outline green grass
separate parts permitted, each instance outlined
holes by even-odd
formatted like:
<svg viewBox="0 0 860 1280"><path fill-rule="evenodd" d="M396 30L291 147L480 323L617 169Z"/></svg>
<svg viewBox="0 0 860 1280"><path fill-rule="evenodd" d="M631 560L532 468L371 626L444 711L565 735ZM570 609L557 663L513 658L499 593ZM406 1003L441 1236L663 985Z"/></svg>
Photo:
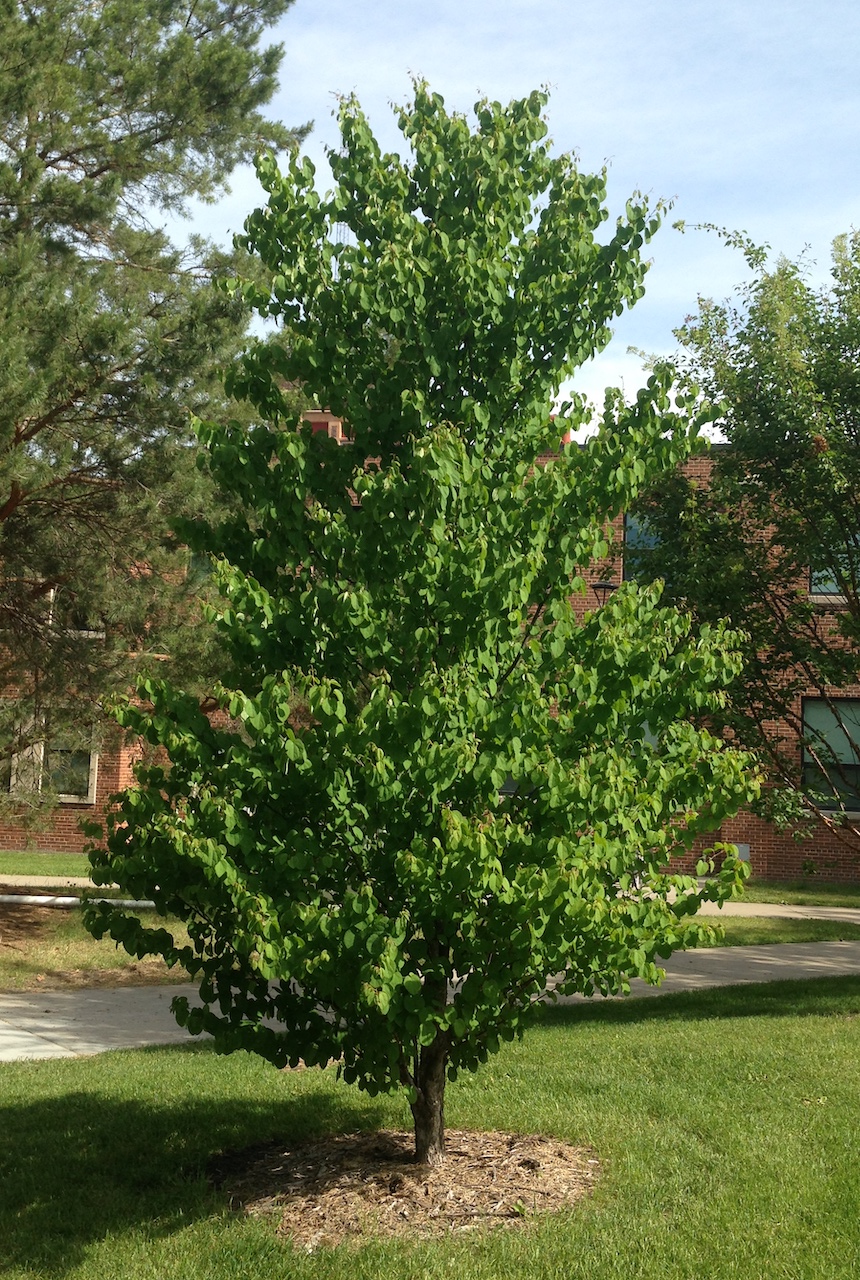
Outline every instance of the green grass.
<svg viewBox="0 0 860 1280"><path fill-rule="evenodd" d="M790 943L836 941L860 941L860 925L838 921L822 920L787 919L776 917L737 917L728 916L718 919L725 937L718 945L729 946L742 946Z"/></svg>
<svg viewBox="0 0 860 1280"><path fill-rule="evenodd" d="M860 908L860 885L835 885L813 880L785 882L746 881L743 900L751 902L814 906L843 906Z"/></svg>
<svg viewBox="0 0 860 1280"><path fill-rule="evenodd" d="M26 851L0 851L0 875L73 876L89 876L89 861L85 854L49 853Z"/></svg>
<svg viewBox="0 0 860 1280"><path fill-rule="evenodd" d="M308 1256L275 1239L266 1223L234 1215L201 1176L210 1153L280 1135L293 1139L408 1122L402 1100L370 1100L336 1081L332 1072L280 1073L243 1054L221 1059L204 1047L111 1053L91 1059L7 1064L0 1069L0 1263L5 1279L136 1280L379 1280L699 1280L849 1280L860 1269L860 1089L860 980L849 978L755 986L547 1011L523 1043L507 1047L478 1073L449 1086L447 1112L450 1126L546 1133L593 1147L604 1167L594 1198L568 1214L532 1223L524 1230L442 1240L434 1244L378 1243L357 1252L341 1249Z"/></svg>

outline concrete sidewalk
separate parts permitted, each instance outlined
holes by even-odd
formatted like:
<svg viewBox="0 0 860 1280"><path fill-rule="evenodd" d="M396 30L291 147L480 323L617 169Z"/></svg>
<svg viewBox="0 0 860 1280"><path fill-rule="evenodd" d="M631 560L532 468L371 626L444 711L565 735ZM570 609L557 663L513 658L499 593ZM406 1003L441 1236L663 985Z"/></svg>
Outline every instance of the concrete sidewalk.
<svg viewBox="0 0 860 1280"><path fill-rule="evenodd" d="M85 876L50 876L10 874L0 874L0 893L6 887L17 889L27 888L54 892L67 888L92 889L96 887L91 879Z"/></svg>
<svg viewBox="0 0 860 1280"><path fill-rule="evenodd" d="M70 1057L93 1054L111 1049L186 1043L194 1039L175 1024L169 1006L177 994L196 999L197 987L189 984L165 987L107 988L66 992L0 993L0 1061ZM860 974L860 942L830 942L712 949L677 953L665 962L666 978L659 989L635 980L631 995L650 996L737 984ZM559 1001L565 1004L584 997L569 997Z"/></svg>
<svg viewBox="0 0 860 1280"><path fill-rule="evenodd" d="M191 984L169 986L111 988L0 994L0 1062L27 1059L69 1057L95 1054L107 1050L189 1042L191 1036L177 1025L170 1011L171 1000L177 995L197 996L197 988Z"/></svg>
<svg viewBox="0 0 860 1280"><path fill-rule="evenodd" d="M860 925L860 908L842 907L802 906L783 903L758 903L742 901L728 901L721 907L714 903L705 902L697 914L701 916L724 917L728 916L754 918L759 917L773 917L795 919L811 919L837 921Z"/></svg>

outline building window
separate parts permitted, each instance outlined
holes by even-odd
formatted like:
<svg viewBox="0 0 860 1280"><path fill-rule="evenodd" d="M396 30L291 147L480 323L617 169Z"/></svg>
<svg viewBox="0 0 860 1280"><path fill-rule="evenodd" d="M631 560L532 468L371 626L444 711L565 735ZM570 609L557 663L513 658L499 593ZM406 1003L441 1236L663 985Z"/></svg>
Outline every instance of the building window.
<svg viewBox="0 0 860 1280"><path fill-rule="evenodd" d="M100 639L105 638L105 624L103 618L96 617L86 608L75 594L52 588L48 597L49 615L52 625L64 635Z"/></svg>
<svg viewBox="0 0 860 1280"><path fill-rule="evenodd" d="M809 569L809 595L813 598L829 603L844 603L846 586L852 594L857 581L857 568L860 563L860 544L849 530L845 535L844 547L834 547L828 554L828 564Z"/></svg>
<svg viewBox="0 0 860 1280"><path fill-rule="evenodd" d="M52 732L49 723L43 718L41 730L46 736L32 742L12 757L2 783L11 794L39 793L54 796L61 802L95 804L98 767L98 755L93 746L90 732L83 734L76 730L57 728Z"/></svg>
<svg viewBox="0 0 860 1280"><path fill-rule="evenodd" d="M624 517L623 549L623 580L632 581L642 576L649 578L647 570L649 555L659 544L659 536L649 525L646 517L627 512Z"/></svg>
<svg viewBox="0 0 860 1280"><path fill-rule="evenodd" d="M94 803L97 768L97 757L90 742L83 744L71 735L60 733L44 744L43 757L43 789L47 787L62 800Z"/></svg>
<svg viewBox="0 0 860 1280"><path fill-rule="evenodd" d="M833 571L826 569L820 570L810 570L809 581L809 594L814 597L843 598L840 586Z"/></svg>
<svg viewBox="0 0 860 1280"><path fill-rule="evenodd" d="M860 699L836 698L832 699L806 698L803 702L802 777L804 790L818 801L823 809L860 811Z"/></svg>

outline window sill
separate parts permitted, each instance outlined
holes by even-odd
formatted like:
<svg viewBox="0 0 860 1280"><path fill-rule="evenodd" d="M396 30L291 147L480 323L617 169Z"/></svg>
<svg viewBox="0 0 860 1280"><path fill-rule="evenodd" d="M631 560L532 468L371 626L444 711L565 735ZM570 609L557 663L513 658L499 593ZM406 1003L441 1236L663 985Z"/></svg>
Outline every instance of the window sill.
<svg viewBox="0 0 860 1280"><path fill-rule="evenodd" d="M824 608L843 608L847 606L848 602L846 596L842 594L836 594L814 593L808 593L809 602Z"/></svg>

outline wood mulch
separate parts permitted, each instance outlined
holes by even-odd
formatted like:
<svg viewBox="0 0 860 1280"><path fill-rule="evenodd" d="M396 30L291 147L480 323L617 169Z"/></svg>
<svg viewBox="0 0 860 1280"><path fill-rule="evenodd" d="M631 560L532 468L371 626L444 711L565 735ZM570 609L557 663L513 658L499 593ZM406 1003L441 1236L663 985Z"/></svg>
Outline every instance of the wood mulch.
<svg viewBox="0 0 860 1280"><path fill-rule="evenodd" d="M347 1242L358 1246L378 1237L428 1238L497 1227L520 1228L538 1215L566 1210L591 1193L601 1168L592 1151L546 1137L448 1130L444 1165L428 1170L413 1163L413 1134L386 1130L337 1136L293 1146L274 1141L214 1157L207 1170L210 1181L226 1195L235 1211L270 1220L277 1235L307 1253Z"/></svg>

